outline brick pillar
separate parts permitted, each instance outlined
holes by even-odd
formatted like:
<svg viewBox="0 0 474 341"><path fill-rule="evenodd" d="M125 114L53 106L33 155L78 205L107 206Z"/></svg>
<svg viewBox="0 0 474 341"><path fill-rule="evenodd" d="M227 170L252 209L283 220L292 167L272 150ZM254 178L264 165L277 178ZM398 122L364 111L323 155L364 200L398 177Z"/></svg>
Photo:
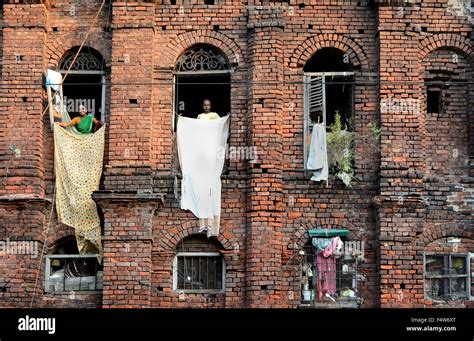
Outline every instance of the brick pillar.
<svg viewBox="0 0 474 341"><path fill-rule="evenodd" d="M40 263L40 255L44 240L43 231L49 212L51 202L44 199L43 132L45 128L43 113L43 92L42 88L44 68L44 47L47 10L40 0L36 1L3 1L2 39L0 46L2 59L0 69L0 152L0 239L3 247L0 256L0 307L29 307L32 297L36 279L38 279L33 307L38 307L41 301L43 285L43 266L44 262ZM27 242L28 248L17 250L18 242Z"/></svg>
<svg viewBox="0 0 474 341"><path fill-rule="evenodd" d="M22 198L10 199L0 198L0 215L2 219L0 225L0 241L2 245L0 252L0 307L21 308L29 307L31 302L33 308L41 307L42 300L44 273L44 262L41 258L44 240L44 224L48 223L50 214L51 204L49 200L30 198ZM34 300L32 300L34 292Z"/></svg>
<svg viewBox="0 0 474 341"><path fill-rule="evenodd" d="M104 214L105 222L103 240L104 255L103 264L104 268L103 303L103 308L143 308L150 307L152 284L152 249L153 245L152 232L152 219L154 212L158 205L160 197L156 195L127 195L96 192L93 197L101 207Z"/></svg>
<svg viewBox="0 0 474 341"><path fill-rule="evenodd" d="M114 1L112 7L113 16L112 23L112 60L109 141L109 162L105 167L105 188L111 190L117 190L151 192L152 184L151 165L150 161L152 117L152 91L154 24L154 5L150 3L138 2L130 3Z"/></svg>
<svg viewBox="0 0 474 341"><path fill-rule="evenodd" d="M426 208L423 198L426 194L423 187L424 164L422 154L421 132L423 125L421 113L422 86L418 60L418 30L416 26L421 13L412 7L404 7L402 13L399 8L385 2L379 5L378 14L380 53L380 111L382 135L381 144L380 194L375 200L379 215L378 237L379 241L379 264L381 299L381 307L412 307L423 302L423 285L422 258L416 243L416 235L423 231ZM411 25L404 25L408 19Z"/></svg>
<svg viewBox="0 0 474 341"><path fill-rule="evenodd" d="M3 9L3 41L2 45L3 55L0 78L3 82L0 91L0 142L1 168L0 195L15 193L16 194L34 195L40 197L44 196L43 133L45 126L42 115L43 109L42 97L43 93L42 87L44 68L43 60L45 36L45 26L47 11L41 1L30 1L25 5L23 0L16 4L6 0Z"/></svg>
<svg viewBox="0 0 474 341"><path fill-rule="evenodd" d="M248 221L247 226L247 236L246 297L248 307L276 307L280 301L280 284L282 240L282 217L283 213L282 202L282 135L281 126L282 122L283 94L282 88L283 74L283 49L284 45L282 9L278 7L262 6L250 6L248 27L249 85L248 112L248 146L256 146L258 159L255 163L249 163L248 173L247 208Z"/></svg>

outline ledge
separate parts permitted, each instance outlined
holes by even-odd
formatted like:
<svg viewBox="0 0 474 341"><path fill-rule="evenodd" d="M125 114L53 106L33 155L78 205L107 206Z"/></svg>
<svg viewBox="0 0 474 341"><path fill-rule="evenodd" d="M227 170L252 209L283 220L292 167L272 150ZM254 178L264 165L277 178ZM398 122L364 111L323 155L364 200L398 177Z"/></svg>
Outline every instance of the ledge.
<svg viewBox="0 0 474 341"><path fill-rule="evenodd" d="M36 204L46 205L50 205L53 203L52 199L43 197L29 195L25 195L19 194L17 195L10 195L0 196L0 204L12 204L16 205L20 203L25 204L31 203Z"/></svg>
<svg viewBox="0 0 474 341"><path fill-rule="evenodd" d="M420 208L425 209L429 206L426 200L426 198L419 195L409 194L402 196L382 196L384 195L377 196L372 199L372 203L378 207L403 207Z"/></svg>
<svg viewBox="0 0 474 341"><path fill-rule="evenodd" d="M110 191L97 191L92 194L93 200L97 202L119 203L130 202L147 202L149 201L156 202L158 201L164 204L165 194L159 193L122 192Z"/></svg>

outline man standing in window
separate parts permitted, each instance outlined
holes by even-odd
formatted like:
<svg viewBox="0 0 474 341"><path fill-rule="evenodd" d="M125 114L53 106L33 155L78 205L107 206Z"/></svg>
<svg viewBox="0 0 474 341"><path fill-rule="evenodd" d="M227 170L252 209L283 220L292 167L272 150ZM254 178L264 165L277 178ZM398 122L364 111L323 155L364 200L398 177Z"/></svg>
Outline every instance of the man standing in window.
<svg viewBox="0 0 474 341"><path fill-rule="evenodd" d="M197 119L211 120L215 119L219 119L220 117L217 113L209 111L211 110L211 103L209 99L205 99L203 102L203 110L204 112L198 115Z"/></svg>

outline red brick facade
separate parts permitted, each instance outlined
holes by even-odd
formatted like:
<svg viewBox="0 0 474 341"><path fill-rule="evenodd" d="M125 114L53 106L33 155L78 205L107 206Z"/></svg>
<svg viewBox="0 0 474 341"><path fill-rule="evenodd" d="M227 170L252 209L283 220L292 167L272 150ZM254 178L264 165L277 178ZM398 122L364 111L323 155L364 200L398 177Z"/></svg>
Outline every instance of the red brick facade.
<svg viewBox="0 0 474 341"><path fill-rule="evenodd" d="M365 242L365 258L360 266L362 307L421 307L437 305L424 297L423 260L424 252L450 252L449 237L460 238L457 252L474 252L474 168L471 161L474 153L472 26L466 13L453 13L448 6L451 0L396 1L380 0L230 1L216 0L213 6L197 0L128 2L108 1L85 44L101 53L107 69L106 116L107 130L103 182L94 197L103 215L104 287L101 293L79 293L75 296L42 294L44 263L25 255L1 255L0 284L9 282L0 293L0 306L7 307L164 307L298 307L301 299L299 249L309 241L309 228L345 228L350 230L349 240ZM65 52L81 43L102 1L86 1L71 14L72 1L23 1L3 0L0 37L0 240L35 240L46 253L62 238L73 234L73 230L49 220L54 187L52 134L45 108L44 70L57 66ZM225 292L214 295L189 293L183 298L173 287L173 260L182 239L198 233L199 222L190 212L181 210L174 195L173 150L173 79L176 60L183 52L199 42L220 48L229 61L231 72L230 146L257 146L259 161L231 160L222 179L222 221L218 244L226 265ZM303 65L324 46L339 49L348 56L355 70L355 133L360 135L368 132L367 123L377 122L383 130L379 147L355 140L355 173L357 180L351 189L332 177L327 188L312 182L304 171L303 140ZM443 114L426 113L425 82L429 80L442 80L446 85ZM420 103L418 110L394 110L393 100ZM473 302L457 300L450 305L469 306ZM18 156L11 151L13 144L22 152Z"/></svg>

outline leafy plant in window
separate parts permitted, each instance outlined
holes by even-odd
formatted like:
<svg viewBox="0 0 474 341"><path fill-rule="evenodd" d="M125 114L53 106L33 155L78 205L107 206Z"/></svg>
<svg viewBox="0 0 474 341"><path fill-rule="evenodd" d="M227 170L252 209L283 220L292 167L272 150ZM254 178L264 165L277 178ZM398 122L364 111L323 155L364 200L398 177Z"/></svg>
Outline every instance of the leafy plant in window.
<svg viewBox="0 0 474 341"><path fill-rule="evenodd" d="M329 127L330 131L327 135L327 142L328 158L329 172L343 181L346 186L350 187L354 174L352 167L354 159L354 155L352 150L352 146L354 141L354 133L349 131L346 125L342 126L341 117L338 111L336 111L334 121Z"/></svg>
<svg viewBox="0 0 474 341"><path fill-rule="evenodd" d="M328 132L327 139L328 160L329 170L330 174L334 175L338 178L341 179L346 186L351 187L352 180L355 180L353 171L354 157L353 146L356 135L354 132L351 132L347 125L342 125L341 120L341 116L338 111L336 111L334 121L329 127L330 132ZM379 151L379 143L381 135L381 128L376 125L378 124L371 122L366 125L369 131L369 133L357 135L358 140L361 143L369 145ZM351 122L348 123L352 126Z"/></svg>

